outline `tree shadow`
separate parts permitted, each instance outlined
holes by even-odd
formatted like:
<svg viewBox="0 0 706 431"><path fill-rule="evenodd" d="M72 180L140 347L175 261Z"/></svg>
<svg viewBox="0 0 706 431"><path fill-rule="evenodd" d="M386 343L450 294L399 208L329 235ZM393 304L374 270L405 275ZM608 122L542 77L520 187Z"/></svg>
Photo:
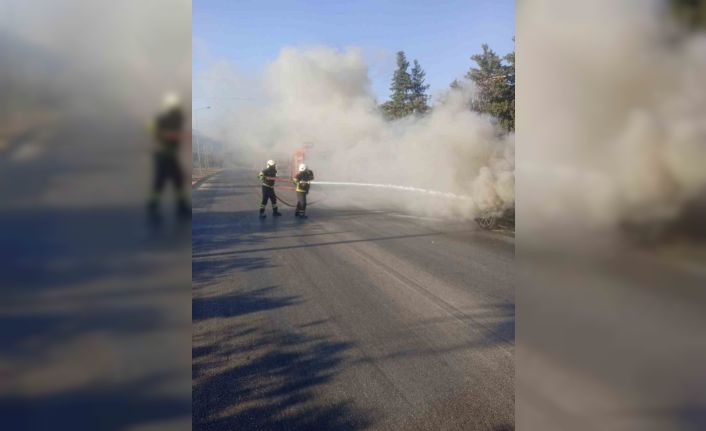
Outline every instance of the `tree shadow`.
<svg viewBox="0 0 706 431"><path fill-rule="evenodd" d="M351 343L329 341L322 337L313 337L294 332L256 330L257 336L248 331L247 341L230 336L228 342L240 347L228 349L225 345L195 346L195 355L207 348L210 352L208 359L204 356L196 356L193 365L194 386L193 391L193 430L357 430L369 427L373 422L372 415L357 408L351 400L324 399L317 391L318 387L331 381L344 365L346 351L352 347Z"/></svg>
<svg viewBox="0 0 706 431"><path fill-rule="evenodd" d="M283 307L299 303L299 300L295 296L273 297L270 296L275 287L271 286L243 292L237 292L225 295L206 297L194 297L192 300L192 320L195 322L217 317L236 317L251 313Z"/></svg>
<svg viewBox="0 0 706 431"><path fill-rule="evenodd" d="M274 312L278 309L299 304L299 299L292 296L277 296L275 286L239 291L228 295L193 298L193 319L196 324L212 318L231 318L216 328L206 331L210 326L195 327L192 351L192 378L193 418L192 425L194 430L351 430L363 429L372 423L372 416L355 407L352 400L323 397L318 388L334 379L346 364L346 352L354 346L350 342L332 341L323 335L312 336L304 333L306 327L317 326L325 321L321 320L289 330L268 329L244 323L243 317L252 313L264 311Z"/></svg>
<svg viewBox="0 0 706 431"><path fill-rule="evenodd" d="M162 235L154 235L145 222L145 207L141 206L130 206L65 209L40 208L4 211L0 216L0 232L3 242L0 252L0 273L5 284L4 289L9 289L22 298L27 298L42 291L94 281L100 282L109 277L117 276L134 279L154 274L158 267L149 258L163 253L176 258L181 253L186 258L189 242L190 232L179 230ZM116 262L121 262L122 266L116 266Z"/></svg>
<svg viewBox="0 0 706 431"><path fill-rule="evenodd" d="M169 380L170 376L165 375L141 379L133 382L112 385L108 388L86 387L43 395L27 396L0 396L0 418L2 418L2 428L8 430L96 430L117 431L141 424L178 419L187 420L192 406L188 398L150 395L150 389Z"/></svg>
<svg viewBox="0 0 706 431"><path fill-rule="evenodd" d="M257 206L254 206L252 211L243 211L221 212L211 211L194 213L192 223L192 251L194 256L214 250L221 250L243 244L250 245L260 244L270 239L272 233L291 230L297 228L292 224L281 220L269 218L265 220L259 220Z"/></svg>
<svg viewBox="0 0 706 431"><path fill-rule="evenodd" d="M231 257L233 258L210 259L196 259L192 260L192 284L200 288L215 283L235 271L250 271L272 267L274 266L269 263L269 259L261 257Z"/></svg>
<svg viewBox="0 0 706 431"><path fill-rule="evenodd" d="M175 384L176 374L156 379L153 364L158 363L168 369L184 369L183 356L164 354L178 352L172 345L165 349L150 346L144 340L149 337L174 334L185 328L182 315L174 306L189 300L189 284L175 282L174 269L188 261L189 232L184 230L155 235L145 222L145 206L140 205L81 207L34 207L10 209L0 214L0 237L4 238L0 251L3 301L0 305L0 362L8 366L4 370L10 384L4 385L5 376L0 376L0 414L3 418L1 429L100 429L115 430L150 422L188 417L190 410L188 399L180 394L156 395L162 385ZM91 387L75 386L84 372L92 378ZM105 347L96 361L95 345ZM109 368L106 363L121 364Z"/></svg>
<svg viewBox="0 0 706 431"><path fill-rule="evenodd" d="M111 310L93 310L89 309L78 312L74 311L66 313L57 312L0 316L0 337L3 341L0 353L4 356L40 355L42 351L49 350L54 346L74 339L86 333L95 331L110 335L140 334L160 327L159 310L153 307L138 307L134 306L129 308L121 307L116 307Z"/></svg>

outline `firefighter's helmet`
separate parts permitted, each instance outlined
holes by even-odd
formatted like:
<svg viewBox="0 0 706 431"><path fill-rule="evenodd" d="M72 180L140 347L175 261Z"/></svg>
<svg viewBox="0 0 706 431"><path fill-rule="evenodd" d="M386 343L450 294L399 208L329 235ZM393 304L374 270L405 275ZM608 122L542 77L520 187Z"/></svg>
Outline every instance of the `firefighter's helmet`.
<svg viewBox="0 0 706 431"><path fill-rule="evenodd" d="M178 94L174 92L169 92L164 95L162 102L162 108L167 111L180 107L181 102Z"/></svg>
<svg viewBox="0 0 706 431"><path fill-rule="evenodd" d="M304 172L307 168L306 164L303 163L299 165L299 172Z"/></svg>
<svg viewBox="0 0 706 431"><path fill-rule="evenodd" d="M273 160L268 160L267 163L267 167L272 167L276 166L276 162Z"/></svg>

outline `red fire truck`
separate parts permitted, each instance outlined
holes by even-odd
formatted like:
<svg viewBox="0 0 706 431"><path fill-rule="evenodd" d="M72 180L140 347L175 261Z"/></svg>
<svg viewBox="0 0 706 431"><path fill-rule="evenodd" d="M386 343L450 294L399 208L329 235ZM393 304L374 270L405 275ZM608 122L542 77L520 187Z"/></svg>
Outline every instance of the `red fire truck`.
<svg viewBox="0 0 706 431"><path fill-rule="evenodd" d="M295 177L298 173L298 169L300 164L305 163L305 157L306 151L303 147L294 152L291 162L290 167L291 178Z"/></svg>

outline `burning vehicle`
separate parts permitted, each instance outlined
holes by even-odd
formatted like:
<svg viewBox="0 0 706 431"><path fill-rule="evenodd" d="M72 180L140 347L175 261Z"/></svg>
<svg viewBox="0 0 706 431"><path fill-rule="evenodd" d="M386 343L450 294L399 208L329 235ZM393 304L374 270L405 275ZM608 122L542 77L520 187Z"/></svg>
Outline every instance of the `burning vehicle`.
<svg viewBox="0 0 706 431"><path fill-rule="evenodd" d="M515 207L513 206L500 211L490 211L482 214L474 219L477 224L484 230L492 230L498 228L507 228L514 229L515 223Z"/></svg>

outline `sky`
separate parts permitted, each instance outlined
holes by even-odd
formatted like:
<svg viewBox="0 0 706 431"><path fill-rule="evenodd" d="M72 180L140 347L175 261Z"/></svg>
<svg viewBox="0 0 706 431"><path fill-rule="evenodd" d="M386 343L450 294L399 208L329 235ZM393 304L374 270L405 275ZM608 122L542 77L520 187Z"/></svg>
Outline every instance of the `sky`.
<svg viewBox="0 0 706 431"><path fill-rule="evenodd" d="M515 0L356 0L198 0L193 2L192 18L193 68L193 108L210 105L217 110L217 103L229 103L225 100L208 100L199 89L202 82L209 79L209 65L216 60L226 60L243 73L253 76L259 76L268 64L275 60L283 47L296 47L300 48L325 46L341 49L356 47L361 49L368 65L373 91L379 103L388 99L390 81L395 68L395 52L404 50L409 61L417 58L425 72L431 95L444 91L454 79L462 77L473 64L469 57L481 51L481 44L488 43L493 50L502 55L512 51L515 27L514 16Z"/></svg>

